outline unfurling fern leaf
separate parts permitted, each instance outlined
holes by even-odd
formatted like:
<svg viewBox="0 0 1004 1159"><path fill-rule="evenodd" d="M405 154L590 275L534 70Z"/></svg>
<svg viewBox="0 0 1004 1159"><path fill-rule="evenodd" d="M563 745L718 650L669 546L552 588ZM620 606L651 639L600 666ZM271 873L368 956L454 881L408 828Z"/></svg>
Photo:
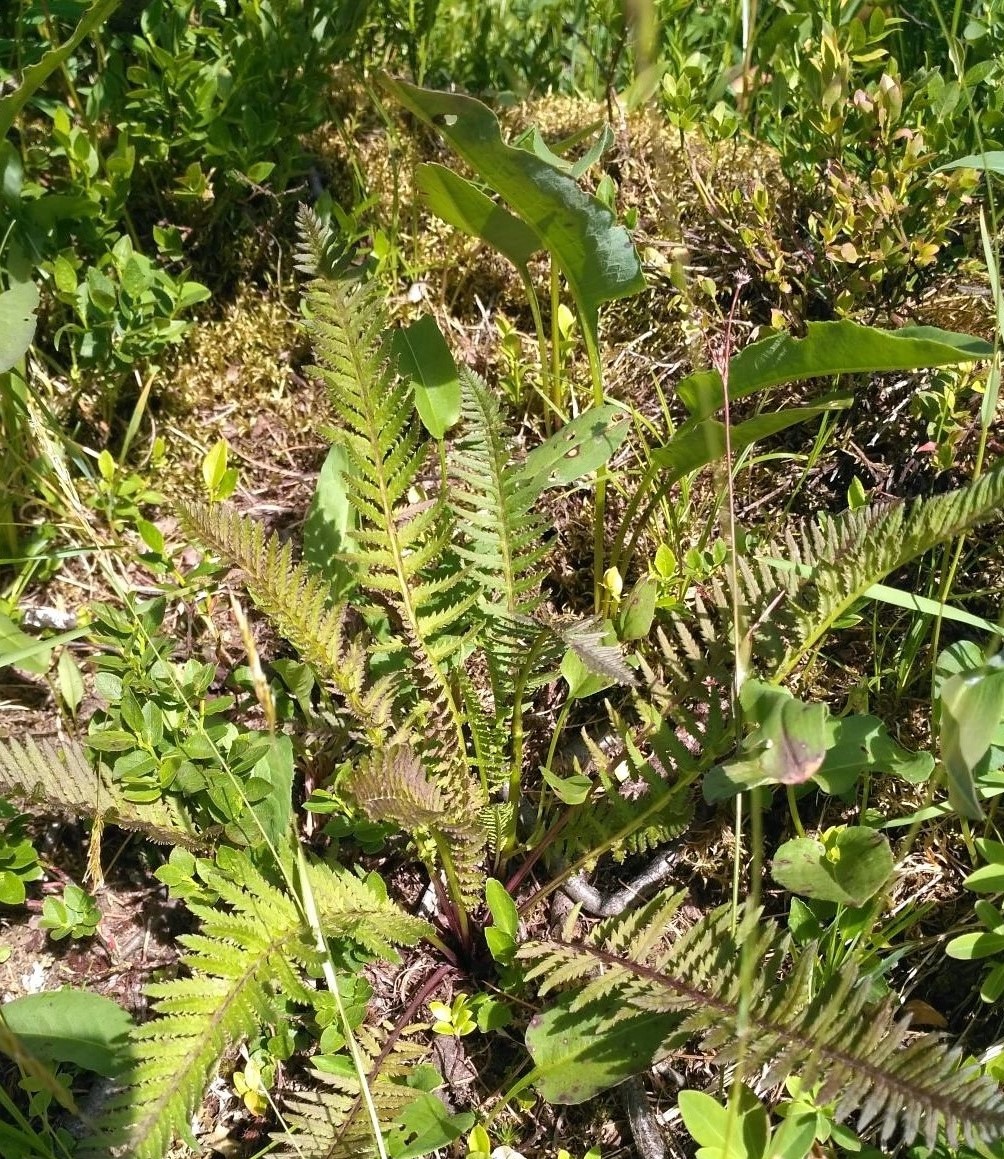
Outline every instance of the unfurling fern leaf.
<svg viewBox="0 0 1004 1159"><path fill-rule="evenodd" d="M430 777L413 749L403 744L383 750L362 761L348 778L347 787L371 820L392 820L409 833L426 831L431 835L448 877L457 885L457 895L466 907L476 904L483 878L480 862L485 843L485 834L479 822L480 803L452 796Z"/></svg>
<svg viewBox="0 0 1004 1159"><path fill-rule="evenodd" d="M189 900L189 907L202 924L200 933L179 938L187 950L181 960L192 976L147 986L157 1017L133 1031L131 1043L132 1064L124 1077L122 1089L108 1102L95 1134L83 1146L81 1155L135 1159L162 1159L174 1135L183 1134L213 1072L229 1046L258 1032L262 1026L281 1023L287 1016L282 1009L287 1001L311 1005L317 993L309 979L320 974L321 963L312 932L295 900L266 880L245 854L223 846L217 866L206 872L205 883L228 908L218 910ZM322 923L329 936L347 939L368 950L396 958L391 942L413 944L428 930L426 924L403 913L382 895L348 873L315 865L310 872Z"/></svg>
<svg viewBox="0 0 1004 1159"><path fill-rule="evenodd" d="M11 738L0 742L0 797L37 812L92 819L98 824L112 824L141 833L155 842L195 849L204 848L208 840L194 832L178 806L164 798L140 805L125 798L119 785L100 767L92 767L84 750L77 743L68 742L56 745L44 740L38 743L28 737L23 743Z"/></svg>
<svg viewBox="0 0 1004 1159"><path fill-rule="evenodd" d="M817 990L810 985L817 949L806 946L789 970L790 941L756 912L747 912L733 933L731 907L721 907L667 945L666 933L684 894L660 894L639 910L598 926L591 945L574 945L558 941L530 943L518 955L531 963L527 977L542 979L541 993L569 985L576 989L569 1009L599 1014L605 1028L645 1012L679 1015L672 1040L695 1035L718 1062L735 1064L740 1074L773 1086L795 1072L807 1088L820 1081L819 1103L834 1102L839 1119L856 1113L862 1129L874 1123L883 1142L898 1134L907 1143L920 1136L930 1148L942 1129L953 1147L961 1132L969 1140L993 1141L1004 1136L1004 1097L997 1085L972 1066L962 1065L961 1053L931 1033L908 1038L908 1020L896 1020L891 999L876 1006L869 1002L869 986L860 984L852 965ZM603 1050L601 1031L596 1050Z"/></svg>

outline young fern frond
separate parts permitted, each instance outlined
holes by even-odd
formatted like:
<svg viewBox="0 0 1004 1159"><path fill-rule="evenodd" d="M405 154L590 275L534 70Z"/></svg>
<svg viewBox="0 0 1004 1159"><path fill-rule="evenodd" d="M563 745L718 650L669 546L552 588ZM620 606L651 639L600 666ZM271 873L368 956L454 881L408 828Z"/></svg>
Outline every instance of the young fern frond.
<svg viewBox="0 0 1004 1159"><path fill-rule="evenodd" d="M735 1063L741 1076L756 1077L773 1086L795 1072L807 1088L820 1081L819 1104L834 1102L839 1119L856 1113L861 1129L876 1124L883 1143L897 1134L905 1143L920 1137L932 1148L941 1129L953 1147L961 1133L968 1141L999 1139L1004 1131L1004 1098L996 1084L973 1067L962 1064L961 1053L930 1033L908 1039L908 1020L896 1019L891 999L877 1005L869 1003L869 987L860 984L854 966L847 966L819 991L810 986L815 947L804 948L790 970L791 945L773 924L748 911L734 934L730 906L712 912L668 946L665 936L683 893L658 895L640 910L598 926L591 945L574 945L558 941L530 943L518 955L531 964L527 976L542 979L542 993L570 984L577 988L570 1010L595 1010L606 1028L644 1012L681 1015L671 1037L699 1036L703 1047L723 1063Z"/></svg>
<svg viewBox="0 0 1004 1159"><path fill-rule="evenodd" d="M451 528L437 501L408 505L408 492L418 480L428 448L413 404L411 387L393 372L383 345L384 313L373 290L317 278L310 286L306 297L311 313L310 330L318 364L313 371L326 386L339 423L335 436L344 448L352 468L342 476L346 491L358 517L353 558L362 585L390 604L400 622L401 632L417 663L425 667L435 696L447 707L457 741L463 746L463 714L454 692L448 669L470 634L465 618L478 597L465 583L462 569L443 566L450 553Z"/></svg>
<svg viewBox="0 0 1004 1159"><path fill-rule="evenodd" d="M335 1075L315 1070L314 1077L320 1086L312 1091L294 1095L285 1101L282 1115L290 1129L272 1136L277 1149L270 1152L282 1159L365 1159L377 1153L361 1094L360 1083L356 1075ZM423 1095L404 1081L426 1052L412 1043L398 1039L389 1050L378 1031L364 1025L356 1030L357 1043L368 1064L367 1085L381 1123L389 1126L399 1121L410 1106Z"/></svg>
<svg viewBox="0 0 1004 1159"><path fill-rule="evenodd" d="M483 881L481 862L485 844L485 834L480 824L480 807L464 795L457 796L445 787L441 778L432 779L414 750L406 745L396 745L378 751L359 763L348 778L347 787L370 819L377 821L392 821L411 834L424 831L431 836L455 896L467 907L475 906Z"/></svg>
<svg viewBox="0 0 1004 1159"><path fill-rule="evenodd" d="M132 1062L121 1087L106 1106L94 1135L83 1144L83 1156L123 1156L133 1159L162 1159L174 1135L183 1135L213 1073L229 1046L257 1032L264 1025L282 1023L285 1001L313 1005L318 992L304 978L320 974L320 958L312 932L295 900L265 879L245 854L222 846L217 866L207 873L206 886L219 895L223 910L188 900L188 907L202 923L200 933L179 938L187 950L181 960L192 976L148 985L157 1018L134 1029L131 1041ZM325 932L396 960L392 943L414 944L428 929L426 924L403 913L382 895L348 873L317 866L311 871Z"/></svg>
<svg viewBox="0 0 1004 1159"><path fill-rule="evenodd" d="M321 679L334 688L371 743L377 743L390 730L395 686L390 679L379 680L366 688L365 651L355 642L346 642L344 628L345 606L333 603L329 586L317 572L304 563L293 563L291 544L282 545L275 534L267 536L260 524L228 507L191 505L183 507L183 517L197 536L228 563L242 571L252 600L271 620L282 635L316 671Z"/></svg>
<svg viewBox="0 0 1004 1159"><path fill-rule="evenodd" d="M540 585L543 573L541 565L550 550L544 540L546 521L533 509L540 489L536 481L520 471L512 458L498 403L481 378L465 368L461 369L463 435L451 447L450 470L455 482L448 498L464 542L457 548L478 581L484 601L511 615L529 616L541 603Z"/></svg>
<svg viewBox="0 0 1004 1159"><path fill-rule="evenodd" d="M22 743L12 738L0 741L0 796L22 807L29 807L35 812L93 819L97 824L111 824L141 833L152 841L195 849L205 848L209 838L194 833L179 807L167 797L139 805L123 796L121 787L101 766L93 767L82 747L75 742L66 742L57 746L46 740L39 742L27 737Z"/></svg>
<svg viewBox="0 0 1004 1159"><path fill-rule="evenodd" d="M597 854L609 852L615 861L623 862L628 855L645 855L679 837L689 827L693 814L693 802L688 787L697 776L698 761L685 745L667 730L654 741L651 757L646 760L627 731L620 728L625 746L611 759L583 732L583 738L589 751L596 786L584 804L577 809L572 823L562 829L555 841L555 849L561 861L574 861L597 850ZM612 723L618 728L618 717L612 713ZM621 772L626 764L627 776Z"/></svg>

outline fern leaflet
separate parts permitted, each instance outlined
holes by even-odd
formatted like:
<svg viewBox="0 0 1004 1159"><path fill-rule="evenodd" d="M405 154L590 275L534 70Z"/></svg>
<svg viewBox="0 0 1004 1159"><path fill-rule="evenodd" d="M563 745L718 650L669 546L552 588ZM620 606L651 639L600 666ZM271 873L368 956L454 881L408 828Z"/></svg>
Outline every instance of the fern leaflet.
<svg viewBox="0 0 1004 1159"><path fill-rule="evenodd" d="M762 1075L771 1085L796 1072L807 1087L821 1080L820 1103L835 1102L839 1118L857 1112L862 1128L876 1123L883 1142L898 1133L907 1143L920 1135L931 1148L942 1128L953 1147L961 1131L968 1140L997 1140L1004 1132L1004 1097L995 1083L961 1060L961 1053L930 1033L906 1041L908 1021L895 1019L891 999L877 1006L868 1002L869 987L859 984L855 969L848 966L817 990L810 986L816 947L807 947L787 971L791 945L775 926L749 910L734 933L730 906L712 912L668 946L664 935L684 894L661 894L633 913L596 927L592 945L574 945L558 941L530 943L518 955L532 963L527 976L542 978L542 994L567 983L578 988L570 1009L597 1011L607 1028L642 1012L679 1013L682 1021L672 1037L700 1035L703 1047L724 1063L735 1063L742 1076ZM745 955L753 960L753 970L743 970Z"/></svg>

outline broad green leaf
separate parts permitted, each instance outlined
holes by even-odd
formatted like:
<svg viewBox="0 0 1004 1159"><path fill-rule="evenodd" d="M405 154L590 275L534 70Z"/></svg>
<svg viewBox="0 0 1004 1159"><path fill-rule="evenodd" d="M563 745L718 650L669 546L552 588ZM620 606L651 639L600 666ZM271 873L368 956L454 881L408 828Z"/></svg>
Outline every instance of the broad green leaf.
<svg viewBox="0 0 1004 1159"><path fill-rule="evenodd" d="M688 1090L679 1093L678 1106L686 1128L702 1150L697 1153L711 1159L762 1159L769 1134L769 1123L766 1111L756 1095L747 1087L742 1084L730 1098L730 1107L703 1092Z"/></svg>
<svg viewBox="0 0 1004 1159"><path fill-rule="evenodd" d="M36 639L23 632L7 617L0 613L0 669L10 666L39 675L44 674L48 669L53 649L57 646L71 642L86 634L87 628L79 628L44 639Z"/></svg>
<svg viewBox="0 0 1004 1159"><path fill-rule="evenodd" d="M423 122L439 131L464 161L527 223L550 253L564 275L584 322L595 336L600 303L637 293L646 287L639 259L626 229L618 225L611 209L579 187L573 178L533 154L504 143L497 118L487 106L470 97L424 89L383 76L382 83L396 99Z"/></svg>
<svg viewBox="0 0 1004 1159"><path fill-rule="evenodd" d="M515 938L518 933L519 920L516 905L502 883L496 879L490 878L485 882L486 900L496 928Z"/></svg>
<svg viewBox="0 0 1004 1159"><path fill-rule="evenodd" d="M944 164L938 167L934 172L963 168L969 168L986 172L1004 174L1004 151L998 150L993 150L980 154L971 154Z"/></svg>
<svg viewBox="0 0 1004 1159"><path fill-rule="evenodd" d="M347 451L339 444L331 447L321 469L305 522L303 537L303 555L306 562L316 568L329 584L336 599L344 596L355 584L355 577L346 555L352 546L349 542L354 524L354 510L348 498L344 482L344 475L350 467Z"/></svg>
<svg viewBox="0 0 1004 1159"><path fill-rule="evenodd" d="M563 657L559 670L568 685L568 694L571 700L584 699L597 694L615 683L611 678L592 671L585 663L570 647ZM553 780L546 778L558 792L556 785L564 786L564 782L554 776ZM576 795L578 790L569 785L569 791Z"/></svg>
<svg viewBox="0 0 1004 1159"><path fill-rule="evenodd" d="M545 783L549 785L559 800L568 805L580 805L588 798L593 788L593 782L583 774L573 774L565 778L560 777L551 771L544 768L543 775Z"/></svg>
<svg viewBox="0 0 1004 1159"><path fill-rule="evenodd" d="M808 322L806 338L795 338L785 332L752 344L731 359L729 366L729 397L734 401L764 388L807 379L837 375L904 371L953 365L993 356L993 346L978 338L932 327L911 327L888 331L845 320L833 322ZM695 420L711 417L724 403L724 389L720 374L714 370L695 373L680 382L677 392Z"/></svg>
<svg viewBox="0 0 1004 1159"><path fill-rule="evenodd" d="M963 883L966 888L975 892L996 893L1004 893L1004 865L998 863L981 866L965 878Z"/></svg>
<svg viewBox="0 0 1004 1159"><path fill-rule="evenodd" d="M527 455L521 470L526 477L533 480L539 489L566 485L603 466L620 446L626 437L630 426L628 415L614 404L607 403L587 409Z"/></svg>
<svg viewBox="0 0 1004 1159"><path fill-rule="evenodd" d="M80 43L106 20L120 4L122 0L95 0L82 16L70 37L60 45L47 51L38 62L25 69L18 87L9 95L0 99L0 139L6 137L16 117L32 95L47 78L66 61Z"/></svg>
<svg viewBox="0 0 1004 1159"><path fill-rule="evenodd" d="M36 324L35 312L39 301L38 290L32 281L14 282L9 289L0 293L0 374L5 374L21 360L30 346L34 336Z"/></svg>
<svg viewBox="0 0 1004 1159"><path fill-rule="evenodd" d="M946 955L957 960L976 960L992 956L1004 951L1004 934L984 932L961 935L949 941L945 948Z"/></svg>
<svg viewBox="0 0 1004 1159"><path fill-rule="evenodd" d="M218 489L227 471L228 459L228 445L226 440L221 437L205 455L202 462L202 475L207 490L211 498L215 498Z"/></svg>
<svg viewBox="0 0 1004 1159"><path fill-rule="evenodd" d="M933 771L935 758L928 752L910 752L896 742L880 719L870 715L851 714L845 717L827 720L827 749L823 762L812 779L827 792L836 795L848 794L863 772L876 772L899 776L914 784L924 783Z"/></svg>
<svg viewBox="0 0 1004 1159"><path fill-rule="evenodd" d="M250 776L268 784L267 794L253 803L252 809L261 827L260 833L255 825L248 827L253 843L257 844L266 839L274 846L283 846L287 840L292 812L292 788L294 773L294 760L291 738L283 734L279 734L272 738L267 753L250 769Z"/></svg>
<svg viewBox="0 0 1004 1159"><path fill-rule="evenodd" d="M658 583L653 577L645 576L636 583L627 597L621 602L617 615L618 637L623 641L633 641L646 638L654 620L658 594Z"/></svg>
<svg viewBox="0 0 1004 1159"><path fill-rule="evenodd" d="M946 680L941 689L941 754L948 776L949 801L957 813L971 819L981 819L983 813L974 782L974 772L987 755L1004 716L1004 668L998 662L992 662L975 671L958 673Z"/></svg>
<svg viewBox="0 0 1004 1159"><path fill-rule="evenodd" d="M70 712L74 716L83 699L85 690L82 676L79 668L71 652L65 648L61 651L57 666L57 671L60 695Z"/></svg>
<svg viewBox="0 0 1004 1159"><path fill-rule="evenodd" d="M784 843L778 850L772 862L772 877L785 889L816 900L835 902L856 907L864 905L889 880L894 864L891 848L884 835L868 827L845 827L837 832L834 840L826 843L812 838L797 838Z"/></svg>
<svg viewBox="0 0 1004 1159"><path fill-rule="evenodd" d="M745 741L741 755L737 759L712 769L705 778L703 789L705 797L709 802L726 799L750 788L772 784L797 785L809 780L822 765L827 749L828 707L821 703L800 701L781 688L755 680L746 680L741 691L741 701L749 722L755 726Z"/></svg>
<svg viewBox="0 0 1004 1159"><path fill-rule="evenodd" d="M128 1037L132 1024L132 1017L111 999L88 991L66 988L56 991L26 995L2 1006L3 1019L35 1059L51 1063L68 1062L109 1078L121 1074L128 1064Z"/></svg>
<svg viewBox="0 0 1004 1159"><path fill-rule="evenodd" d="M392 342L392 350L397 357L399 373L413 380L415 404L424 425L433 438L442 439L447 430L459 420L461 408L461 391L456 363L432 315L425 315L411 325L395 332Z"/></svg>
<svg viewBox="0 0 1004 1159"><path fill-rule="evenodd" d="M603 121L599 132L591 145L577 161L569 161L548 146L538 128L533 126L512 143L531 152L545 162L577 179L584 175L593 165L597 163L614 142L614 134L609 124ZM572 138L555 146L564 151L574 143ZM582 140L582 134L576 134L577 139Z"/></svg>
<svg viewBox="0 0 1004 1159"><path fill-rule="evenodd" d="M422 1092L401 1112L396 1121L401 1134L395 1131L388 1141L387 1151L391 1159L415 1159L447 1148L452 1142L471 1129L475 1121L475 1116L468 1112L453 1114L449 1113L443 1102L434 1093ZM399 1139L409 1140L402 1144Z"/></svg>
<svg viewBox="0 0 1004 1159"><path fill-rule="evenodd" d="M766 1159L804 1159L814 1145L817 1126L817 1115L813 1113L788 1114L770 1140L766 1154Z"/></svg>
<svg viewBox="0 0 1004 1159"><path fill-rule="evenodd" d="M664 447L654 449L650 456L653 464L661 468L660 483L666 486L723 457L726 452L726 429L724 423L709 417L696 422L691 421L683 425ZM799 423L807 421L827 411L846 409L853 399L847 391L830 395L809 406L784 408L776 412L759 415L732 426L729 442L734 455L759 441Z"/></svg>
<svg viewBox="0 0 1004 1159"><path fill-rule="evenodd" d="M609 1027L603 1025L612 1012L602 1004L586 1011L570 1012L565 1005L543 1011L532 1019L526 1034L526 1043L535 1064L534 1084L541 1096L551 1103L576 1104L587 1101L599 1092L649 1068L660 1055L664 1041L679 1021L677 1016L649 1014L620 1021Z"/></svg>
<svg viewBox="0 0 1004 1159"><path fill-rule="evenodd" d="M23 904L26 898L26 889L24 880L14 872L8 869L0 870L0 904L15 906Z"/></svg>
<svg viewBox="0 0 1004 1159"><path fill-rule="evenodd" d="M444 166L434 163L424 163L417 166L416 182L433 212L453 227L486 242L521 270L525 269L534 253L542 248L539 238L524 222L493 201L476 186Z"/></svg>

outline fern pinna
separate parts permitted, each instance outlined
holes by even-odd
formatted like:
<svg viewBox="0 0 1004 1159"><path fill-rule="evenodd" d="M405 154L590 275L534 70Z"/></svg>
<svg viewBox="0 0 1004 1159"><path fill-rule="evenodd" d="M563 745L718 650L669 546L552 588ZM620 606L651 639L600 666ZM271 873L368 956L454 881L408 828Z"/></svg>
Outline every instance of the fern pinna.
<svg viewBox="0 0 1004 1159"><path fill-rule="evenodd" d="M657 1014L674 1016L665 1043L667 1052L694 1037L720 1064L734 1064L739 1074L768 1088L797 1073L805 1090L820 1082L818 1105L834 1102L838 1119L857 1113L861 1128L876 1124L882 1142L896 1136L908 1143L919 1137L931 1148L942 1131L953 1147L961 1132L970 1142L998 1140L1004 1135L1004 1098L998 1086L935 1034L909 1035L907 1019L896 1019L891 997L876 1006L850 964L820 989L812 989L815 946L806 947L792 960L791 941L757 911L747 911L734 928L732 907L718 908L675 939L666 936L685 894L665 892L631 913L598 925L587 944L572 944L559 940L531 942L517 952L529 964L528 977L540 979L542 993L571 987L570 1011L598 1015L600 1028L595 1046L599 1058L604 1052L603 1034L628 1021Z"/></svg>
<svg viewBox="0 0 1004 1159"><path fill-rule="evenodd" d="M106 1106L95 1133L83 1144L82 1156L122 1155L134 1159L162 1159L174 1135L188 1136L190 1119L226 1049L268 1027L278 1028L289 1020L288 1005L313 1008L320 996L314 980L322 974L322 958L312 930L294 896L269 882L246 855L223 845L215 863L200 863L196 878L194 863L177 857L157 874L176 886L183 883L188 907L201 922L200 933L181 936L188 976L147 986L157 1017L135 1029L131 1042L132 1062L120 1090ZM396 962L396 945L413 945L430 931L426 923L403 912L376 887L346 871L316 864L307 871L325 936L366 955ZM360 1153L350 1149L326 1154L350 1156Z"/></svg>

